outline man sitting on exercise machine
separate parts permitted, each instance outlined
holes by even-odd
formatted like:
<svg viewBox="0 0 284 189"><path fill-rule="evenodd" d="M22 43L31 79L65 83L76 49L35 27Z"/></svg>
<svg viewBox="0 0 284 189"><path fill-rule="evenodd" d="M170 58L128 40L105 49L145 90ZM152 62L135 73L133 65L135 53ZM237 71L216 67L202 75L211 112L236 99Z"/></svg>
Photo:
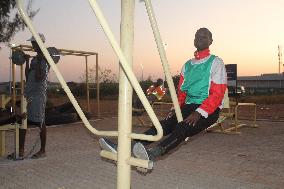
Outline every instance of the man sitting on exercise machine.
<svg viewBox="0 0 284 189"><path fill-rule="evenodd" d="M213 41L211 32L206 28L199 28L195 34L194 45L197 49L194 54L194 58L187 61L182 68L178 89L178 99L184 121L178 123L176 116L172 110L165 119L161 121L164 136L168 136L159 143L150 149L146 149L146 145L150 144L150 141L135 140L133 144L133 154L138 158L153 161L175 148L184 141L187 137L191 137L206 129L218 120L220 110L223 106L223 100L226 88L227 88L227 77L225 67L223 61L219 57L210 54L209 46L211 45ZM106 139L101 138L99 142L102 148L109 151L116 152L117 145L112 143ZM152 127L145 132L146 135L156 135L157 133L156 129Z"/></svg>

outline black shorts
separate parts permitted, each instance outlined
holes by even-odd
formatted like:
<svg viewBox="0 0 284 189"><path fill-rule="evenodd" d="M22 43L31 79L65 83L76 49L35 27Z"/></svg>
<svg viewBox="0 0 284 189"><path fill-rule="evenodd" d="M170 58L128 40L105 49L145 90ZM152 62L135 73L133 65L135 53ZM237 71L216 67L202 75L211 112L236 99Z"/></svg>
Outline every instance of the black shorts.
<svg viewBox="0 0 284 189"><path fill-rule="evenodd" d="M30 126L31 125L40 127L45 124L44 123L43 121L43 123L39 122L32 122L34 121L27 120L27 124Z"/></svg>

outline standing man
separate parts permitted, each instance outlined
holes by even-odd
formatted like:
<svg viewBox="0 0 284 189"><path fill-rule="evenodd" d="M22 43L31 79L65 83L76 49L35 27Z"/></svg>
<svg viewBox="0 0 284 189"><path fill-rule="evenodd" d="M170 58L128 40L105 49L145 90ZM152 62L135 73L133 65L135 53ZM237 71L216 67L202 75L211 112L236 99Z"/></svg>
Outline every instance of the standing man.
<svg viewBox="0 0 284 189"><path fill-rule="evenodd" d="M145 147L152 142L135 140L133 151L134 155L138 158L153 161L175 148L184 141L187 137L191 137L206 129L218 120L220 110L223 106L223 100L226 88L227 88L227 77L225 67L222 59L210 53L209 47L213 41L211 32L206 28L199 28L195 34L194 45L197 49L194 54L194 58L187 61L182 68L178 89L178 99L184 121L178 123L176 116L172 110L165 119L160 122L162 126L165 138L160 143L149 149ZM115 149L116 145L105 139L100 139L100 143L101 147L107 150L116 151ZM156 128L150 128L144 133L148 135L156 135Z"/></svg>
<svg viewBox="0 0 284 189"><path fill-rule="evenodd" d="M39 151L32 156L33 159L37 159L43 157L45 157L46 137L45 112L47 93L47 80L50 67L45 58L34 37L33 36L27 41L30 41L34 50L38 54L29 62L29 55L26 56L26 66L25 71L26 79L25 96L27 100L27 113L28 125L34 125L40 127L40 138L41 146ZM26 132L26 129L20 129L19 152L19 157L24 157L24 148ZM45 38L43 34L39 34L40 37L43 43L45 42Z"/></svg>

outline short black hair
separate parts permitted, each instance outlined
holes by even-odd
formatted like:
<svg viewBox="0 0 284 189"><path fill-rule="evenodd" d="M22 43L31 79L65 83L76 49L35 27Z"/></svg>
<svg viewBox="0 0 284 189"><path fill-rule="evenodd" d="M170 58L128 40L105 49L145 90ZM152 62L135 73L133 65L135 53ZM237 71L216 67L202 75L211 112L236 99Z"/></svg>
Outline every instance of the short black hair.
<svg viewBox="0 0 284 189"><path fill-rule="evenodd" d="M212 37L212 33L206 28L201 28L197 30L195 34L194 45L197 49L198 50L203 50L207 48L211 45L213 41Z"/></svg>

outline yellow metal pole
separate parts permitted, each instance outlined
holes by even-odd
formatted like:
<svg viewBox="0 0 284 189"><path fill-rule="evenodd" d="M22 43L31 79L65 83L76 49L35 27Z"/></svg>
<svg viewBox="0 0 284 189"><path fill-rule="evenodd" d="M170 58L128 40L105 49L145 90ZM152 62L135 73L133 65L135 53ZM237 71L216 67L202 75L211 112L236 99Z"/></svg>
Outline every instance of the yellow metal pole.
<svg viewBox="0 0 284 189"><path fill-rule="evenodd" d="M12 107L13 113L15 112L16 102L16 91L15 87L16 89L15 78L15 64L12 64L12 83L13 87L12 94Z"/></svg>
<svg viewBox="0 0 284 189"><path fill-rule="evenodd" d="M100 90L99 75L99 68L98 64L99 66L98 59L98 52L96 55L96 86L97 96L96 94L97 102L97 115L99 119L101 117L100 106Z"/></svg>
<svg viewBox="0 0 284 189"><path fill-rule="evenodd" d="M162 64L166 78L168 85L170 93L173 103L175 110L176 115L178 122L184 121L183 120L183 119L179 105L176 92L173 81L170 71L169 66L166 55L163 43L162 44L162 39L159 30L158 25L156 21L155 15L152 7L151 0L144 0L148 15L151 25L152 29L155 39L156 43L159 53Z"/></svg>
<svg viewBox="0 0 284 189"><path fill-rule="evenodd" d="M89 80L88 65L88 61L87 56L85 56L86 70L86 91L87 105L87 111L90 112L90 106L89 91Z"/></svg>
<svg viewBox="0 0 284 189"><path fill-rule="evenodd" d="M24 80L23 75L24 77L24 72L23 65L21 65L20 68L20 73L21 71L20 76L20 86L21 94L19 95L23 95L24 93Z"/></svg>
<svg viewBox="0 0 284 189"><path fill-rule="evenodd" d="M127 161L131 156L131 139L129 136L132 130L132 96L133 90L131 85L121 67L120 66L119 75L119 95L118 126L118 150L117 173L117 189L126 189L130 188L130 184L131 176L130 172L131 170L131 165L128 164ZM121 14L120 37L120 45L123 53L131 69L132 69L133 53L134 21L134 10L135 0L121 0Z"/></svg>
<svg viewBox="0 0 284 189"><path fill-rule="evenodd" d="M21 65L21 96L20 94L21 100L21 112L22 114L27 112L27 104L26 99L24 95L24 85L25 87L24 72L23 65ZM22 120L22 122L20 128L23 129L27 129L27 119L26 119Z"/></svg>
<svg viewBox="0 0 284 189"><path fill-rule="evenodd" d="M26 98L24 96L24 90L25 82L24 78L25 72L23 65L21 65L21 91L20 97L21 99L21 113L26 113L27 111L27 105ZM27 129L27 119L23 119L25 120L22 120L21 127L20 125L21 129ZM22 49L24 48L20 47L21 50L24 50Z"/></svg>

